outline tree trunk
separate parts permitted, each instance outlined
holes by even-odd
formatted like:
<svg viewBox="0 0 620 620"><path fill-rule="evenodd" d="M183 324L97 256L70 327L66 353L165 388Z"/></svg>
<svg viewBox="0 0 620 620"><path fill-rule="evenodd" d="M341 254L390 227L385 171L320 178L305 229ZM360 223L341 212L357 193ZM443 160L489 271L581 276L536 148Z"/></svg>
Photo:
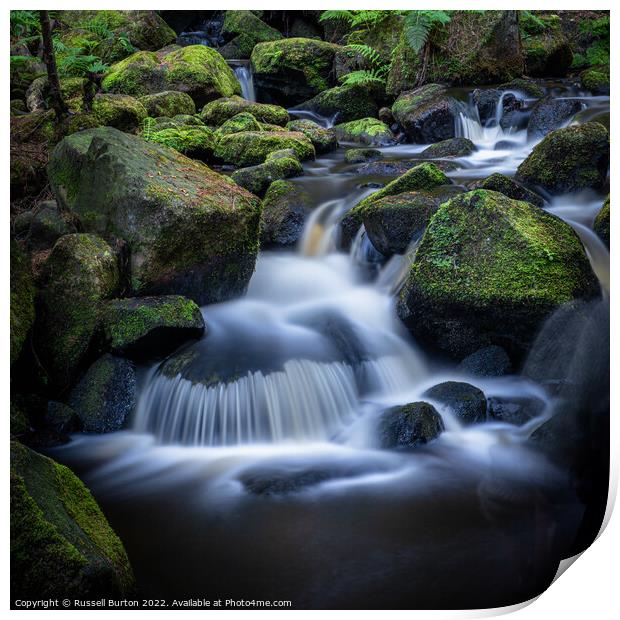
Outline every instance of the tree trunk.
<svg viewBox="0 0 620 620"><path fill-rule="evenodd" d="M67 107L62 97L53 46L50 21L48 11L39 10L43 44L43 55L47 70L48 79L52 101L52 105L58 121L60 121L67 115L68 111Z"/></svg>

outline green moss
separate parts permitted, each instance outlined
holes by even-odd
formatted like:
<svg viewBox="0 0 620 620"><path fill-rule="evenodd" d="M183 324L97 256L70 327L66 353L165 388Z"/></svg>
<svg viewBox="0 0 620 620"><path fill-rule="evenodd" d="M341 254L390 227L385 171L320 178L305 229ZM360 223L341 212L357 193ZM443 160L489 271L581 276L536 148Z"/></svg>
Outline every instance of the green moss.
<svg viewBox="0 0 620 620"><path fill-rule="evenodd" d="M149 84L151 76L157 69L159 65L159 61L156 53L145 51L139 51L113 65L106 74L102 82L102 87L104 91L136 96L143 96L149 94Z"/></svg>
<svg viewBox="0 0 620 620"><path fill-rule="evenodd" d="M250 112L243 112L238 114L237 114L226 121L217 129L216 134L218 138L225 135L246 131L251 131L256 132L262 130L262 126Z"/></svg>
<svg viewBox="0 0 620 620"><path fill-rule="evenodd" d="M495 173L482 180L471 185L469 189L484 189L499 192L512 199L526 201L539 207L544 207L544 201L541 196L529 190L508 177L500 173Z"/></svg>
<svg viewBox="0 0 620 620"><path fill-rule="evenodd" d="M100 94L95 97L92 107L92 111L97 121L98 126L109 126L114 127L122 131L135 131L141 124L148 115L146 110L142 103L133 97L125 95L113 94Z"/></svg>
<svg viewBox="0 0 620 620"><path fill-rule="evenodd" d="M542 22L542 26L537 33L524 32L522 37L523 49L525 56L525 73L530 76L548 77L565 75L573 60L573 53L568 40L563 32L560 18L556 15L541 15L538 19Z"/></svg>
<svg viewBox="0 0 620 620"><path fill-rule="evenodd" d="M336 125L334 129L338 140L349 142L356 142L364 144L379 146L384 146L391 145L395 143L394 137L389 128L386 124L377 119L371 117L351 121L347 123Z"/></svg>
<svg viewBox="0 0 620 620"><path fill-rule="evenodd" d="M324 90L311 99L296 107L300 109L309 110L326 117L336 117L341 124L354 120L377 116L379 109L371 91L367 88L358 86L338 86Z"/></svg>
<svg viewBox="0 0 620 620"><path fill-rule="evenodd" d="M184 127L172 127L158 131L151 132L148 137L149 141L158 143L174 149L183 154L189 157L207 160L213 153L215 142L213 133L209 128L202 126L188 126Z"/></svg>
<svg viewBox="0 0 620 620"><path fill-rule="evenodd" d="M240 166L248 166L263 163L270 152L285 149L293 149L300 160L314 158L315 152L313 145L304 135L298 132L241 132L222 136L215 149L215 156L223 161Z"/></svg>
<svg viewBox="0 0 620 620"><path fill-rule="evenodd" d="M381 157L381 151L376 149L364 148L353 148L351 149L347 149L345 153L345 161L348 163L362 163L378 159Z"/></svg>
<svg viewBox="0 0 620 620"><path fill-rule="evenodd" d="M286 124L289 120L288 112L282 107L275 105L251 102L238 96L221 98L207 104L200 113L200 117L207 125L218 127L226 121L236 115L245 112L250 113L254 118L260 122L269 123L282 126Z"/></svg>
<svg viewBox="0 0 620 620"><path fill-rule="evenodd" d="M516 78L512 80L504 83L498 86L498 90L515 90L526 94L536 98L542 98L545 94L542 88L534 81L521 78Z"/></svg>
<svg viewBox="0 0 620 620"><path fill-rule="evenodd" d="M280 152L270 154L264 164L262 164L241 169L234 172L231 177L238 185L246 189L256 195L262 196L274 181L276 181L301 175L303 171L302 167L298 159L288 156L275 155Z"/></svg>
<svg viewBox="0 0 620 620"><path fill-rule="evenodd" d="M178 115L194 115L197 111L193 100L188 94L181 92L171 91L162 92L144 96L140 98L140 102L146 109L149 116L154 117L172 117Z"/></svg>
<svg viewBox="0 0 620 620"><path fill-rule="evenodd" d="M466 138L452 138L432 144L419 155L423 158L442 158L463 157L471 154L476 148L473 142Z"/></svg>
<svg viewBox="0 0 620 620"><path fill-rule="evenodd" d="M610 197L608 195L597 215L593 224L593 228L596 233L606 245L609 249L610 243Z"/></svg>
<svg viewBox="0 0 620 620"><path fill-rule="evenodd" d="M256 43L261 42L278 40L282 38L281 33L275 29L267 25L250 11L241 11L227 10L222 28L222 34L225 36L243 35L251 39Z"/></svg>
<svg viewBox="0 0 620 620"><path fill-rule="evenodd" d="M35 318L35 308L34 304L35 288L29 259L16 242L11 239L10 250L10 358L11 365L18 358Z"/></svg>
<svg viewBox="0 0 620 620"><path fill-rule="evenodd" d="M330 128L324 128L310 120L295 120L289 122L286 127L288 130L302 133L311 141L315 148L316 153L323 154L334 150L338 147L335 131Z"/></svg>
<svg viewBox="0 0 620 620"><path fill-rule="evenodd" d="M609 73L607 73L593 69L588 69L581 74L581 81L584 88L594 94L609 92L610 82L610 78Z"/></svg>

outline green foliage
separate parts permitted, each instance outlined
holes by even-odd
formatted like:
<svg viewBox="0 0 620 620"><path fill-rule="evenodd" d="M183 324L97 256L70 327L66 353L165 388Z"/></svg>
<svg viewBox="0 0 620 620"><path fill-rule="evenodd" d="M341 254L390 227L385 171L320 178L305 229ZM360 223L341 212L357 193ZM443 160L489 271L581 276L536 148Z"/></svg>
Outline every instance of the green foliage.
<svg viewBox="0 0 620 620"><path fill-rule="evenodd" d="M573 58L572 68L581 69L590 66L609 65L610 61L610 46L609 33L610 21L609 17L603 17L595 20L588 20L581 22L580 27L581 32L592 37L593 41L584 54L576 53Z"/></svg>
<svg viewBox="0 0 620 620"><path fill-rule="evenodd" d="M360 70L354 71L342 76L341 81L345 86L365 86L373 84L384 84L386 80L389 69L389 63L385 63L380 54L373 47L363 44L350 44L346 47L359 54L368 62L370 68L366 70Z"/></svg>
<svg viewBox="0 0 620 620"><path fill-rule="evenodd" d="M10 28L11 36L18 38L23 43L25 38L39 37L40 32L40 23L38 11L10 11Z"/></svg>
<svg viewBox="0 0 620 620"><path fill-rule="evenodd" d="M531 35L535 35L540 34L546 30L548 26L544 21L534 14L529 11L519 11L519 18L520 28L523 36L527 37Z"/></svg>
<svg viewBox="0 0 620 620"><path fill-rule="evenodd" d="M451 11L443 11L419 10L417 11L410 11L405 15L404 26L404 33L405 39L411 48L416 52L420 52L427 43L434 28L448 24L451 20Z"/></svg>

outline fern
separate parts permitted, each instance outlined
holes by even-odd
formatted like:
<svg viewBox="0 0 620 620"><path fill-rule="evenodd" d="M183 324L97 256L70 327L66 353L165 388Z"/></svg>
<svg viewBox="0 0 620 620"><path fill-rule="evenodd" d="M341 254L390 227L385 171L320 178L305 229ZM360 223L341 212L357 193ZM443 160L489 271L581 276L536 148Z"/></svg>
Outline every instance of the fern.
<svg viewBox="0 0 620 620"><path fill-rule="evenodd" d="M348 23L350 25L352 21L354 16L351 11L343 10L326 10L328 11L323 11L319 18L319 22L332 21L340 21Z"/></svg>
<svg viewBox="0 0 620 620"><path fill-rule="evenodd" d="M451 11L440 11L420 10L418 11L409 11L405 17L403 30L405 39L410 47L418 54L428 42L432 30L437 26L448 24L451 20Z"/></svg>
<svg viewBox="0 0 620 620"><path fill-rule="evenodd" d="M29 36L40 32L40 23L38 13L38 11L16 10L18 11L10 11L10 27L11 35L21 38L25 36Z"/></svg>
<svg viewBox="0 0 620 620"><path fill-rule="evenodd" d="M382 68L381 69L361 70L354 71L345 75L341 79L341 84L348 86L367 86L375 84L378 85L384 85L387 77L387 71Z"/></svg>
<svg viewBox="0 0 620 620"><path fill-rule="evenodd" d="M368 45L362 44L350 44L345 47L350 49L361 55L364 58L372 65L377 66L381 63L381 57L378 51Z"/></svg>
<svg viewBox="0 0 620 620"><path fill-rule="evenodd" d="M150 142L153 133L153 129L155 125L155 119L152 117L146 117L142 123L141 132L142 138Z"/></svg>

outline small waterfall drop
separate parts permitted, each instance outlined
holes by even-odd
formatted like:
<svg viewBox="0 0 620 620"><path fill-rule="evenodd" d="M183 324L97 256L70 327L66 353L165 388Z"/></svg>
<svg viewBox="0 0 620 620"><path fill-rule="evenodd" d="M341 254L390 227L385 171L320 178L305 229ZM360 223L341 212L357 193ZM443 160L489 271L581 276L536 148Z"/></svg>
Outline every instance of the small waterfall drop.
<svg viewBox="0 0 620 620"><path fill-rule="evenodd" d="M254 103L256 100L256 95L251 67L249 61L231 61L230 63L237 78L240 84L243 98Z"/></svg>

